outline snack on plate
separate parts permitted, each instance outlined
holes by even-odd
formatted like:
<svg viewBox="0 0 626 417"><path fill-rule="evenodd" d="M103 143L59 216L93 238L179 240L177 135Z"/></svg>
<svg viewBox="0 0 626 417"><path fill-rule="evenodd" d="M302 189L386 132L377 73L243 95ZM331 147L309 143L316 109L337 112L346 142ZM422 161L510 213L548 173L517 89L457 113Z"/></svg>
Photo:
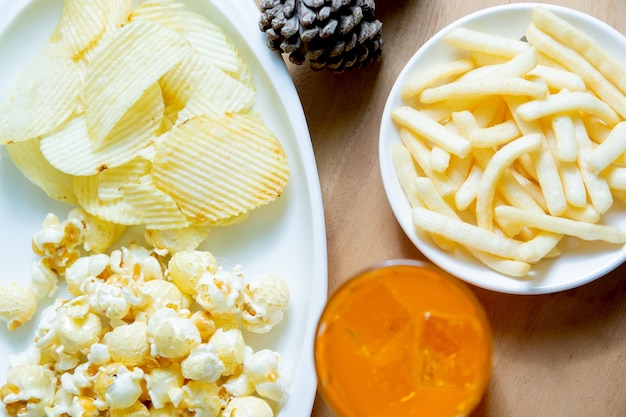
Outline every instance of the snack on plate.
<svg viewBox="0 0 626 417"><path fill-rule="evenodd" d="M399 181L411 206L413 226L429 235L435 244L448 252L462 246L486 266L511 277L525 277L539 260L560 255L559 243L565 235L585 240L599 240L618 245L626 244L626 231L602 223L602 216L613 206L615 198L626 201L626 86L624 82L626 67L611 56L589 36L545 7L537 5L523 41L461 27L451 30L443 39L459 51L457 58L412 75L400 92L404 104L392 111L391 116L399 132L401 143L392 146L392 158Z"/></svg>
<svg viewBox="0 0 626 417"><path fill-rule="evenodd" d="M288 383L279 353L266 348L252 349L244 336L246 332L267 333L281 322L289 304L289 288L283 279L271 273L247 278L239 266L225 270L209 251L188 250L162 256L151 250L134 244L107 252L92 252L88 248L107 249L118 226L91 217L81 209L74 209L65 221L49 214L33 241L33 250L42 257L37 261L30 286L15 284L3 285L0 294L0 317L12 331L33 317L38 300L52 296L56 291L59 278L65 278L70 298L60 298L42 310L33 343L27 350L10 358L11 368L0 386L0 399L9 416L88 415L196 415L219 416L225 409L271 417L287 396Z"/></svg>
<svg viewBox="0 0 626 417"><path fill-rule="evenodd" d="M82 207L90 214L121 225L142 225L159 249L173 251L194 248L205 239L211 227L228 225L245 220L251 211L274 200L282 194L289 178L287 156L279 140L253 109L256 93L249 67L222 29L181 2L173 0L149 0L136 3L130 0L103 1L65 0L61 18L43 50L25 67L0 105L0 141L19 170L52 198Z"/></svg>

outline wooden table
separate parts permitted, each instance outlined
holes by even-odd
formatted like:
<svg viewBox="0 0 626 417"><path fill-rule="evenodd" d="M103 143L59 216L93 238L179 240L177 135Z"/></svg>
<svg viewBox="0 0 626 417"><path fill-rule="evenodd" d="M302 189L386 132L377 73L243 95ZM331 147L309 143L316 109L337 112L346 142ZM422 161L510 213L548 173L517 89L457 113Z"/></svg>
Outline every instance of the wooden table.
<svg viewBox="0 0 626 417"><path fill-rule="evenodd" d="M365 70L338 75L310 70L308 66L288 65L301 99L308 122L318 167L325 209L328 246L329 288L331 292L351 275L372 264L392 258L425 259L404 234L397 223L385 197L378 165L378 135L384 103L395 79L404 65L421 44L446 25L467 14L483 8L509 2L485 0L377 0L377 16L383 23L384 52L381 62ZM473 288L486 309L493 327L494 349L493 377L486 396L472 416L523 417L539 416L544 417L626 417L626 263L607 276L583 287L555 294L527 296L509 295ZM571 0L548 2L577 9L601 19L626 34L626 8L621 0ZM329 417L334 415L318 395L311 417Z"/></svg>

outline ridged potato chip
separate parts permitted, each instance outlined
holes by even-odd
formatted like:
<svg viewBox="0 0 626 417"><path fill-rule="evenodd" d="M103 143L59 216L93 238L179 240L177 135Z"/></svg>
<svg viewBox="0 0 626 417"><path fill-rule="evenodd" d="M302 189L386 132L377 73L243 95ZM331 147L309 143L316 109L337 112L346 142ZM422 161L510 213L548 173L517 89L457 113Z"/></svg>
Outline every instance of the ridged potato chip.
<svg viewBox="0 0 626 417"><path fill-rule="evenodd" d="M199 116L188 120L172 129L158 146L154 159L152 173L156 186L173 197L186 215L197 222L211 224L236 216L270 202L281 195L289 176L286 154L278 140L259 118L249 114L230 114L220 117Z"/></svg>
<svg viewBox="0 0 626 417"><path fill-rule="evenodd" d="M89 65L85 79L84 93L85 105L85 118L90 139L96 148L102 147L105 143L115 139L110 134L120 119L144 93L146 89L156 83L158 79L192 51L187 42L179 33L160 24L145 20L135 20L114 33L110 39L93 58Z"/></svg>
<svg viewBox="0 0 626 417"><path fill-rule="evenodd" d="M77 198L78 204L88 213L103 220L123 225L138 225L142 224L142 219L137 214L136 210L121 197L113 200L101 200L99 197L99 175L91 176L74 176L74 192Z"/></svg>
<svg viewBox="0 0 626 417"><path fill-rule="evenodd" d="M130 183L122 187L123 200L134 209L142 224L149 228L158 230L184 228L189 226L190 222L179 208L173 198L155 187L151 175L148 174L140 178L139 183Z"/></svg>
<svg viewBox="0 0 626 417"><path fill-rule="evenodd" d="M209 226L190 226L183 228L158 230L147 228L144 235L147 242L153 246L156 250L165 251L172 253L195 250L207 237L211 229Z"/></svg>
<svg viewBox="0 0 626 417"><path fill-rule="evenodd" d="M0 144L24 141L51 132L67 120L76 108L81 87L81 66L74 62L69 54L61 44L48 44L24 69L12 85L6 97L0 104Z"/></svg>
<svg viewBox="0 0 626 417"><path fill-rule="evenodd" d="M166 117L175 123L180 122L197 115L204 114L215 116L230 112L248 112L254 103L256 95L254 90L244 85L198 55L191 55L163 76L159 81L166 106Z"/></svg>
<svg viewBox="0 0 626 417"><path fill-rule="evenodd" d="M172 251L196 247L206 238L210 228L238 223L247 219L250 211L277 198L283 191L289 176L286 154L279 141L257 114L251 114L256 97L251 70L225 32L194 7L175 0L152 0L136 2L131 0L64 0L62 16L49 39L49 44L17 80L4 104L0 116L0 143L5 143L14 162L26 177L54 198L81 206L90 215L115 224L145 226L147 241L153 240L156 248Z"/></svg>
<svg viewBox="0 0 626 417"><path fill-rule="evenodd" d="M123 197L122 187L130 183L139 183L141 177L150 173L151 169L151 162L144 158L138 157L121 166L102 171L99 175L98 195L101 200L108 201Z"/></svg>
<svg viewBox="0 0 626 417"><path fill-rule="evenodd" d="M63 44L72 55L73 58L77 58L96 43L105 33L116 29L127 23L133 4L133 0L92 0L88 2L80 0L64 0L61 18L50 38L50 42Z"/></svg>
<svg viewBox="0 0 626 417"><path fill-rule="evenodd" d="M186 5L174 0L150 0L140 3L130 16L131 21L138 20L148 20L158 22L179 32L191 45L194 51L225 72L235 76L244 74L247 66L239 56L238 52L228 40L221 29L203 16L187 9Z"/></svg>
<svg viewBox="0 0 626 417"><path fill-rule="evenodd" d="M6 149L10 158L16 166L28 180L38 186L51 198L71 204L76 204L77 200L73 190L73 177L54 168L44 157L40 150L38 137L25 141L6 145Z"/></svg>
<svg viewBox="0 0 626 417"><path fill-rule="evenodd" d="M113 138L105 141L99 148L95 148L88 131L87 117L82 115L73 119L58 131L41 140L41 151L49 162L58 169L68 174L81 176L94 175L107 169L122 165L135 157L144 149L149 146L161 125L161 120L163 113L163 100L158 82L146 89L142 96L121 118L109 135Z"/></svg>

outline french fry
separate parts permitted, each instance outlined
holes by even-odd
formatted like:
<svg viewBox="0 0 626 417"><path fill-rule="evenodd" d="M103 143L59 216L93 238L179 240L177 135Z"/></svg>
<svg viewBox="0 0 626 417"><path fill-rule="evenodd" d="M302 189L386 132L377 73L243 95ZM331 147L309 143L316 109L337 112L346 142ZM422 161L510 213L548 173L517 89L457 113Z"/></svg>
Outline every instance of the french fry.
<svg viewBox="0 0 626 417"><path fill-rule="evenodd" d="M471 169L466 179L456 192L454 195L455 199L455 205L458 210L464 210L470 206L470 205L476 198L478 188L483 171L481 167L477 164L474 164Z"/></svg>
<svg viewBox="0 0 626 417"><path fill-rule="evenodd" d="M445 172L449 165L450 161L450 153L440 147L436 145L432 147L430 155L430 165L433 170L439 172Z"/></svg>
<svg viewBox="0 0 626 417"><path fill-rule="evenodd" d="M424 205L417 194L413 180L418 176L411 154L405 146L401 144L396 144L391 148L392 160L394 164L394 168L401 186L409 201L410 207L423 207Z"/></svg>
<svg viewBox="0 0 626 417"><path fill-rule="evenodd" d="M464 50L481 52L504 57L511 58L524 51L530 47L528 43L496 35L489 34L462 27L454 29L445 35L444 41L449 44Z"/></svg>
<svg viewBox="0 0 626 417"><path fill-rule="evenodd" d="M486 79L478 81L468 82L459 81L432 88L425 89L420 96L420 100L425 103L429 103L460 98L473 97L486 97L492 95L530 96L537 99L546 97L548 92L547 87L543 84L530 81L520 78L507 78L505 79Z"/></svg>
<svg viewBox="0 0 626 417"><path fill-rule="evenodd" d="M528 27L526 34L529 42L533 44L538 50L543 52L563 65L571 71L579 74L586 84L588 88L595 92L604 102L608 102L622 117L626 117L626 96L618 89L590 63L575 51L569 48L564 46L545 33L538 29L532 22Z"/></svg>
<svg viewBox="0 0 626 417"><path fill-rule="evenodd" d="M586 149L580 151L580 156L578 160L578 165L590 199L595 209L600 213L605 213L613 205L613 200L610 188L606 180L602 177L596 174L593 169L589 166L588 157L590 150Z"/></svg>
<svg viewBox="0 0 626 417"><path fill-rule="evenodd" d="M451 240L458 242L464 246L506 258L516 260L521 260L521 243L517 240L506 237L492 231L487 230L466 222L423 208L416 207L412 209L411 215L414 225L421 230L443 236Z"/></svg>
<svg viewBox="0 0 626 417"><path fill-rule="evenodd" d="M520 105L517 109L518 114L525 120L529 121L538 119L543 117L577 111L596 116L602 120L610 126L613 126L619 122L619 117L611 107L605 102L588 92L564 92L566 91L551 95L541 99L529 101Z"/></svg>
<svg viewBox="0 0 626 417"><path fill-rule="evenodd" d="M493 230L493 214L492 205L496 190L496 185L500 176L520 155L535 151L541 147L541 136L536 134L521 137L509 143L496 152L487 165L480 180L476 199L476 210L477 226L489 230Z"/></svg>
<svg viewBox="0 0 626 417"><path fill-rule="evenodd" d="M533 13L533 21L536 26L544 32L563 44L567 44L581 55L589 62L594 63L599 71L626 94L626 67L606 51L590 36L542 6L538 6Z"/></svg>
<svg viewBox="0 0 626 417"><path fill-rule="evenodd" d="M517 125L513 120L508 120L499 124L484 128L477 129L471 132L469 139L471 144L475 147L483 148L503 145L521 136L521 133Z"/></svg>
<svg viewBox="0 0 626 417"><path fill-rule="evenodd" d="M401 96L404 98L409 98L418 95L425 89L442 81L451 77L458 76L470 70L474 67L474 63L468 59L461 59L444 63L433 67L412 77L403 87L401 91Z"/></svg>
<svg viewBox="0 0 626 417"><path fill-rule="evenodd" d="M610 167L602 172L602 176L606 179L607 183L612 190L626 191L626 167Z"/></svg>
<svg viewBox="0 0 626 417"><path fill-rule="evenodd" d="M605 140L588 154L587 161L591 169L596 173L601 172L620 156L626 149L626 122L619 122L612 130Z"/></svg>
<svg viewBox="0 0 626 417"><path fill-rule="evenodd" d="M578 155L578 148L575 135L574 124L569 114L558 114L551 118L551 124L556 142L556 155L558 160L564 162L575 162Z"/></svg>
<svg viewBox="0 0 626 417"><path fill-rule="evenodd" d="M565 210L567 206L567 201L556 162L549 145L544 136L541 147L531 155L537 173L537 177L545 198L549 213L553 215L561 215Z"/></svg>
<svg viewBox="0 0 626 417"><path fill-rule="evenodd" d="M412 208L411 217L415 228L426 233L443 249L450 251L459 244L484 265L505 275L521 278L529 274L533 265L544 259L561 255L559 244L564 236L626 244L626 232L601 223L603 215L612 207L614 199L626 200L626 96L612 84L614 75L623 69L620 64L597 62L605 51L596 52L597 44L588 43L586 38L540 6L535 14L542 23L528 24L526 43L464 28L455 29L446 35L445 42L469 53L473 66L466 71L446 72L466 59L433 67L431 75L417 87L409 102L392 113L404 145L402 163L397 163L398 176ZM548 29L545 25L555 19L558 26ZM584 40L581 45L573 45L579 38ZM445 72L436 77L437 68Z"/></svg>
<svg viewBox="0 0 626 417"><path fill-rule="evenodd" d="M587 194L584 182L578 165L574 162L558 162L558 168L562 181L565 197L568 205L579 208L585 207L587 204Z"/></svg>
<svg viewBox="0 0 626 417"><path fill-rule="evenodd" d="M468 140L444 127L444 126L415 109L407 106L403 106L392 111L392 118L398 123L410 129L444 149L453 154L463 157L469 153L471 146Z"/></svg>
<svg viewBox="0 0 626 417"><path fill-rule="evenodd" d="M544 65L537 65L527 73L528 76L533 77L537 77L543 80L547 84L549 88L558 92L562 90L575 91L583 91L586 86L584 80L576 73L569 71Z"/></svg>
<svg viewBox="0 0 626 417"><path fill-rule="evenodd" d="M626 243L626 233L618 228L610 226L589 223L545 214L531 213L509 206L499 206L495 208L495 216L505 219L507 221L514 222L547 231L559 234L574 236L584 240L600 240L612 243L621 244Z"/></svg>

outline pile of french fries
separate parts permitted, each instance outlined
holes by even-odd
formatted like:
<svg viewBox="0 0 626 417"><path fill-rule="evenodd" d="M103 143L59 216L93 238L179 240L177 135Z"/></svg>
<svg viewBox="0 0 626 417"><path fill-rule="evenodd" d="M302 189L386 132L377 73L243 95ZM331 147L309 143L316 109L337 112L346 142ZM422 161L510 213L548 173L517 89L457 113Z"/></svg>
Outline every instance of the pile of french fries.
<svg viewBox="0 0 626 417"><path fill-rule="evenodd" d="M626 68L588 35L544 6L537 6L534 11L524 39L513 39L461 27L451 30L443 39L460 51L459 57L413 75L401 88L402 105L391 112L402 142L392 146L392 157L398 178L412 208L412 221L416 228L427 233L438 246L447 251L463 247L487 267L511 277L527 277L533 266L542 259L561 255L559 243L565 235L585 240L600 240L622 246L626 241L626 232L603 222L603 215L614 205L614 199L626 200Z"/></svg>

